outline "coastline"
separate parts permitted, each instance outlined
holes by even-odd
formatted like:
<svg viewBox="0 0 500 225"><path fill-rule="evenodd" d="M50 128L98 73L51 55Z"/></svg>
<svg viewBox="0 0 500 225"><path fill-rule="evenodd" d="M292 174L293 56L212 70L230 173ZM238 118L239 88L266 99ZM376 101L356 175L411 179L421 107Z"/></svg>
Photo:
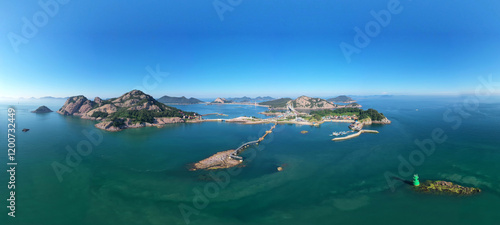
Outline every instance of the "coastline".
<svg viewBox="0 0 500 225"><path fill-rule="evenodd" d="M239 117L228 119L196 119L186 120L179 117L167 117L155 118L155 123L134 123L128 118L123 118L126 125L119 127L115 127L111 125L112 121L104 121L100 118L86 117L88 116L73 115L79 117L82 119L101 121L93 126L97 127L96 128L112 132L116 132L121 131L125 129L129 129L147 127L156 127L160 128L168 124L183 123L192 123L215 122L223 122L250 125L265 124L269 123L286 124L305 125L314 126L318 126L326 122L343 123L352 123L356 121L352 120L346 120L338 119L340 120L331 119L319 121L312 122L306 121L300 121L286 120L278 121L270 119L265 119L246 117ZM390 124L383 121L373 121L365 121L364 125L377 124Z"/></svg>
<svg viewBox="0 0 500 225"><path fill-rule="evenodd" d="M185 120L178 117L162 117L158 118L155 118L155 122L153 123L132 123L130 119L126 118L125 125L120 127L116 127L111 125L113 123L110 121L103 121L94 125L97 128L108 131L115 132L121 131L125 129L135 128L150 127L154 126L160 128L167 124L184 123L185 123Z"/></svg>
<svg viewBox="0 0 500 225"><path fill-rule="evenodd" d="M257 124L275 123L282 124L291 124L304 125L317 126L327 122L353 123L355 121L353 120L324 120L316 122L302 121L279 121L268 119L258 119L247 117L236 117L238 118L226 119L214 119L192 120L188 120L184 122L187 123L192 123L213 122L227 122L229 123L248 124L248 125Z"/></svg>

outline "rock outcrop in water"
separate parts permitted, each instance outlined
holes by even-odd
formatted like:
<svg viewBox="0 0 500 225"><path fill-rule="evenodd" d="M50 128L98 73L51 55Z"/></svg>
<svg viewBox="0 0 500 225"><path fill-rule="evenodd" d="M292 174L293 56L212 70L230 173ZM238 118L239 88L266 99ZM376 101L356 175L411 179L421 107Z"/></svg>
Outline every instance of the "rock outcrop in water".
<svg viewBox="0 0 500 225"><path fill-rule="evenodd" d="M45 106L40 106L40 107L33 111L30 112L35 113L45 113L54 112L47 107Z"/></svg>
<svg viewBox="0 0 500 225"><path fill-rule="evenodd" d="M426 182L422 184L419 186L415 187L417 191L427 193L433 193L438 194L442 193L447 194L466 195L470 195L479 193L482 191L478 188L470 187L465 187L445 181L426 181Z"/></svg>
<svg viewBox="0 0 500 225"><path fill-rule="evenodd" d="M138 90L133 90L117 98L113 98L108 100L103 100L97 96L93 102L82 95L70 97L61 108L57 112L63 115L70 115L79 116L85 119L103 121L95 126L109 131L117 131L128 128L135 128L149 126L161 126L170 123L178 123L185 122L186 119L190 119L197 115L191 112L186 112L159 102L152 97Z"/></svg>
<svg viewBox="0 0 500 225"><path fill-rule="evenodd" d="M209 157L196 163L194 163L190 169L190 171L202 170L206 170L221 169L228 168L236 166L242 162L243 161L237 160L232 158L230 154L234 152L234 150L226 150L228 151L219 152Z"/></svg>

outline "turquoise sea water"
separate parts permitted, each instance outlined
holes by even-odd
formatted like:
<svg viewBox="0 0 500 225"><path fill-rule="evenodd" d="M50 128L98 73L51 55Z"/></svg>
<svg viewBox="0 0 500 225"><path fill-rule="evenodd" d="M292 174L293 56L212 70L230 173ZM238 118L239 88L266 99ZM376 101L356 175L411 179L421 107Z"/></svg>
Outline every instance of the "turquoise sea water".
<svg viewBox="0 0 500 225"><path fill-rule="evenodd" d="M409 97L372 97L358 100L365 108L372 107L382 112L392 121L392 125L373 125L368 128L378 130L380 134L363 134L355 139L332 143L330 133L347 129L347 123L325 123L319 127L288 125L279 125L263 143L244 152L245 167L230 171L229 180L215 180L205 171L189 172L186 166L220 151L232 149L249 140L256 140L271 124L245 125L212 122L195 124L176 124L159 129L154 127L128 130L113 133L95 130L95 122L53 113L39 115L28 112L43 104L55 111L62 105L63 101L0 104L0 113L4 119L0 123L0 144L6 146L7 107L12 104L17 110L17 126L16 219L7 217L7 201L3 201L0 224L93 224L187 224L180 209L190 209L189 224L475 224L498 224L500 220L500 138L500 104L498 100L480 101L477 109L464 108L463 97L451 98ZM391 173L410 181L405 167L400 172L401 157L405 161L419 163L411 165L423 181L427 179L444 179L468 186L475 186L484 190L480 194L468 197L438 196L414 193L409 185L397 181L392 191L384 174ZM66 164L67 148L75 150L89 139L81 132L102 132L102 141L91 144L92 150L59 181L52 167L54 163ZM231 116L253 115L266 109L247 106L253 110L231 106L216 106L193 105L180 108L201 113L220 112ZM413 142L430 138L434 129L442 129L447 138L442 144L436 144L435 151L421 159L414 156L422 150ZM5 146L0 156L4 171L0 176L0 196L7 199L7 151ZM277 173L276 168L282 164L285 170ZM22 133L21 128L30 128L30 132ZM309 134L301 134L300 130L308 130Z"/></svg>
<svg viewBox="0 0 500 225"><path fill-rule="evenodd" d="M214 113L220 113L228 116L212 115L208 115L203 118L208 119L212 119L219 118L223 119L228 118L233 118L243 116L253 116L259 118L266 118L267 116L258 113L267 110L267 107L258 106L250 105L221 105L213 104L215 105L197 104L191 105L171 105L183 110L188 111L196 112L202 115Z"/></svg>

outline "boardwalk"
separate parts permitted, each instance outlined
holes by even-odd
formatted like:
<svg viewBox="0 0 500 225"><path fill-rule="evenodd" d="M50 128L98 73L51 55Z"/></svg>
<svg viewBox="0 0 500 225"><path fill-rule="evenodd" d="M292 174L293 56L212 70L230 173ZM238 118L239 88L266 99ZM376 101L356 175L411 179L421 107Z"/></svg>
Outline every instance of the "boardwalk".
<svg viewBox="0 0 500 225"><path fill-rule="evenodd" d="M247 142L241 145L231 153L230 157L237 160L242 160L244 159L240 156L238 156L242 151L251 145L257 144L265 139L265 138L268 134L272 133L272 131L276 126L277 124L275 123L271 128L271 129L266 131L264 135L257 140Z"/></svg>

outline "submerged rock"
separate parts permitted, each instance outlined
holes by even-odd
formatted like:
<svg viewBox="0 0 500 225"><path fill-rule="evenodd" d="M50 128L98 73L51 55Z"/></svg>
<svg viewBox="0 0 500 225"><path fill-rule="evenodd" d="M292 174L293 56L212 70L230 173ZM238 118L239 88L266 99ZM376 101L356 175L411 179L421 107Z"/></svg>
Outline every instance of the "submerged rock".
<svg viewBox="0 0 500 225"><path fill-rule="evenodd" d="M479 188L469 187L465 187L445 181L427 181L422 184L418 186L415 187L417 191L421 192L430 193L438 193L436 194L443 193L461 195L470 195L482 192Z"/></svg>

